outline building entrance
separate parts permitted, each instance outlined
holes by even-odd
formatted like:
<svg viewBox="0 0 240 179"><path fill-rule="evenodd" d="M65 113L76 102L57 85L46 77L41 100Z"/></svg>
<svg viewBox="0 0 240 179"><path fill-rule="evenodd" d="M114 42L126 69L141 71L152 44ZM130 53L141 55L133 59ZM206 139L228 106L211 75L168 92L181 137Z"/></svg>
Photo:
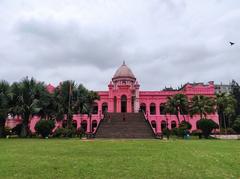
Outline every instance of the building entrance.
<svg viewBox="0 0 240 179"><path fill-rule="evenodd" d="M121 98L121 112L127 112L127 98L124 94Z"/></svg>

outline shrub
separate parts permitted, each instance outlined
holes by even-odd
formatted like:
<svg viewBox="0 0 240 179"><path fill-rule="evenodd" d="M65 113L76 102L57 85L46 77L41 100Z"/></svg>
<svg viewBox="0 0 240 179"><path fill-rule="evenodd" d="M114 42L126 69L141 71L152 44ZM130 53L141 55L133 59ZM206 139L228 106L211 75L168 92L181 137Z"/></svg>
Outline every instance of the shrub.
<svg viewBox="0 0 240 179"><path fill-rule="evenodd" d="M236 134L236 131L232 128L227 128L226 131L227 129L227 134Z"/></svg>
<svg viewBox="0 0 240 179"><path fill-rule="evenodd" d="M189 122L185 121L183 121L179 124L179 128L190 130L192 127L192 126Z"/></svg>
<svg viewBox="0 0 240 179"><path fill-rule="evenodd" d="M74 128L65 128L65 136L63 137L66 137L71 138L76 136L76 129Z"/></svg>
<svg viewBox="0 0 240 179"><path fill-rule="evenodd" d="M55 130L53 134L53 137L66 137L70 138L75 137L77 132L76 133L76 129L72 128L59 128Z"/></svg>
<svg viewBox="0 0 240 179"><path fill-rule="evenodd" d="M197 130L193 130L191 134L191 135L196 136L198 136L200 140L202 137L202 131L199 129L195 129Z"/></svg>
<svg viewBox="0 0 240 179"><path fill-rule="evenodd" d="M219 127L218 124L213 121L214 120L208 119L201 119L197 121L197 125L198 129L201 129L202 131L203 136L206 138L208 138L213 129L217 129Z"/></svg>
<svg viewBox="0 0 240 179"><path fill-rule="evenodd" d="M22 127L22 124L18 124L12 129L12 133L15 135L21 136L20 135Z"/></svg>
<svg viewBox="0 0 240 179"><path fill-rule="evenodd" d="M64 132L64 128L57 128L53 133L53 137L58 137L56 138L60 137L63 137Z"/></svg>
<svg viewBox="0 0 240 179"><path fill-rule="evenodd" d="M169 137L171 133L171 132L168 128L164 128L166 129L163 129L163 135L166 135L169 140Z"/></svg>
<svg viewBox="0 0 240 179"><path fill-rule="evenodd" d="M12 133L12 129L8 127L5 127L4 130L4 135L7 136L11 135Z"/></svg>
<svg viewBox="0 0 240 179"><path fill-rule="evenodd" d="M36 132L42 136L43 138L48 137L51 133L55 126L55 122L52 120L48 120L42 119L40 120L36 123L35 128Z"/></svg>
<svg viewBox="0 0 240 179"><path fill-rule="evenodd" d="M235 120L232 127L233 129L236 133L240 133L240 119L239 118Z"/></svg>
<svg viewBox="0 0 240 179"><path fill-rule="evenodd" d="M171 129L171 135L179 136L178 135L178 128L175 128Z"/></svg>
<svg viewBox="0 0 240 179"><path fill-rule="evenodd" d="M85 132L83 128L81 127L77 129L76 132L77 136L81 138L85 136Z"/></svg>
<svg viewBox="0 0 240 179"><path fill-rule="evenodd" d="M179 137L184 137L184 135L186 135L192 127L192 126L189 122L185 121L182 121L179 125L179 127L178 128L174 128L171 130L171 134L174 135L178 136Z"/></svg>

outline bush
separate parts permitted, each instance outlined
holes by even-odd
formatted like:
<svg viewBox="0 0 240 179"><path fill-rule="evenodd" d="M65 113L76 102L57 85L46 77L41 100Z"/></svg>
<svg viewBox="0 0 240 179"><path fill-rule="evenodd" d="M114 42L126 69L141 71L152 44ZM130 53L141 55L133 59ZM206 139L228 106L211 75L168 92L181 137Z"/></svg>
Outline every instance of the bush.
<svg viewBox="0 0 240 179"><path fill-rule="evenodd" d="M15 135L21 136L20 135L22 127L22 124L18 124L12 129L12 133Z"/></svg>
<svg viewBox="0 0 240 179"><path fill-rule="evenodd" d="M179 124L179 128L190 130L192 127L192 126L189 122L185 121L183 121Z"/></svg>
<svg viewBox="0 0 240 179"><path fill-rule="evenodd" d="M171 135L179 136L178 135L178 128L175 128L171 129Z"/></svg>
<svg viewBox="0 0 240 179"><path fill-rule="evenodd" d="M12 133L12 129L8 127L5 127L4 130L4 135L7 136L11 135Z"/></svg>
<svg viewBox="0 0 240 179"><path fill-rule="evenodd" d="M166 129L163 129L163 135L166 135L169 140L169 137L171 133L171 132L168 128L164 128Z"/></svg>
<svg viewBox="0 0 240 179"><path fill-rule="evenodd" d="M232 127L233 129L236 133L240 133L240 119L239 118L235 120Z"/></svg>
<svg viewBox="0 0 240 179"><path fill-rule="evenodd" d="M55 122L52 120L48 120L42 119L40 120L36 123L35 128L36 132L42 136L43 138L47 137L51 134L53 129L54 129L55 125Z"/></svg>
<svg viewBox="0 0 240 179"><path fill-rule="evenodd" d="M182 121L179 125L179 127L178 128L174 128L171 130L171 134L174 135L178 136L179 137L184 137L184 135L186 135L192 127L192 126L189 122L185 121Z"/></svg>
<svg viewBox="0 0 240 179"><path fill-rule="evenodd" d="M197 128L202 130L202 133L205 138L208 138L211 133L213 129L217 129L219 127L218 124L213 121L214 120L208 119L201 119L197 121Z"/></svg>
<svg viewBox="0 0 240 179"><path fill-rule="evenodd" d="M224 129L226 128L221 128L219 135L220 134L236 134L235 130L232 128L228 128Z"/></svg>
<svg viewBox="0 0 240 179"><path fill-rule="evenodd" d="M59 128L55 130L53 134L53 137L66 137L70 138L75 137L77 132L76 133L76 129L72 128Z"/></svg>
<svg viewBox="0 0 240 179"><path fill-rule="evenodd" d="M197 130L193 130L191 134L191 135L196 136L198 136L200 140L202 137L202 131L199 129L195 129Z"/></svg>

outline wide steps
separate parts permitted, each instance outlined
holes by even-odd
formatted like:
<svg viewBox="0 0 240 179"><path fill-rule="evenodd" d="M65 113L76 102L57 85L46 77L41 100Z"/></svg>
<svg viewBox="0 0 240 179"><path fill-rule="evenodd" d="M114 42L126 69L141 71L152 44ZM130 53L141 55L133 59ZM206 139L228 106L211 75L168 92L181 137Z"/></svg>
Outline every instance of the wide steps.
<svg viewBox="0 0 240 179"><path fill-rule="evenodd" d="M141 113L108 113L104 119L101 122L96 134L96 138L154 138L154 136L153 132L151 128L145 119L143 114ZM126 118L125 119L125 120L122 119Z"/></svg>

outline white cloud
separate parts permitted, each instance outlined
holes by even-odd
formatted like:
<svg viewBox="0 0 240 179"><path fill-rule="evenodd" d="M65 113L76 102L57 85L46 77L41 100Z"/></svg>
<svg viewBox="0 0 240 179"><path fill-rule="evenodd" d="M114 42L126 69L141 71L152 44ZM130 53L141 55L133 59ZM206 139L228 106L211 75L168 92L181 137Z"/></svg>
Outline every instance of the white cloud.
<svg viewBox="0 0 240 179"><path fill-rule="evenodd" d="M239 80L240 72L238 68L240 64L239 58L240 38L239 34L240 28L240 2L233 0L224 1L218 0L187 1L181 0L151 0L147 1L143 0L96 0L73 0L69 1L65 0L42 1L32 0L18 0L14 1L0 0L0 36L1 40L0 47L0 78L13 82L25 76L32 76L47 83L58 84L61 80L71 79L84 84L89 88L97 90L107 89L107 85L115 71L121 64L125 60L141 83L141 88L147 90L158 90L166 86L177 86L189 81L202 81L207 82L211 80L227 82L233 79ZM235 46L230 47L228 41L236 42Z"/></svg>

